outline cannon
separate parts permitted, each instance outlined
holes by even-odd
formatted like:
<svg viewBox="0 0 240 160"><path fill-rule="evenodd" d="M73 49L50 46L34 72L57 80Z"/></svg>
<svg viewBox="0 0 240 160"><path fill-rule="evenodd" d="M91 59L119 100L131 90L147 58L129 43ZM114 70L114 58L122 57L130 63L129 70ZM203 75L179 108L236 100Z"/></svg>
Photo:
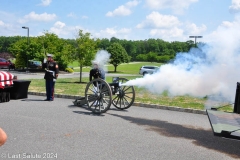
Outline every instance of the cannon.
<svg viewBox="0 0 240 160"><path fill-rule="evenodd" d="M128 109L134 103L135 97L135 91L133 86L128 86L120 85L128 81L126 78L114 77L113 76L112 83L108 83L104 80L100 78L94 79L87 84L85 90L85 97L81 97L72 102L74 103L73 104L77 106L85 106L94 113L105 113L111 106L111 104L120 110Z"/></svg>

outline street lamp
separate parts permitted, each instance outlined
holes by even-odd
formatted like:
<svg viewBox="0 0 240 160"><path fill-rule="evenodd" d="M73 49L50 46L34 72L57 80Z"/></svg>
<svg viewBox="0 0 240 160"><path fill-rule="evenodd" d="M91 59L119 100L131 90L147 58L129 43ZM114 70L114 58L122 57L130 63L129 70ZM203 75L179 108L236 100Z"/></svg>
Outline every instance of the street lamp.
<svg viewBox="0 0 240 160"><path fill-rule="evenodd" d="M21 28L26 29L27 29L27 31L28 35L27 33L28 39L28 49L29 47L29 27L24 26ZM28 55L27 57L27 72L28 70Z"/></svg>
<svg viewBox="0 0 240 160"><path fill-rule="evenodd" d="M198 38L202 38L202 36L189 36L189 38L195 38L195 47L196 45L196 39Z"/></svg>

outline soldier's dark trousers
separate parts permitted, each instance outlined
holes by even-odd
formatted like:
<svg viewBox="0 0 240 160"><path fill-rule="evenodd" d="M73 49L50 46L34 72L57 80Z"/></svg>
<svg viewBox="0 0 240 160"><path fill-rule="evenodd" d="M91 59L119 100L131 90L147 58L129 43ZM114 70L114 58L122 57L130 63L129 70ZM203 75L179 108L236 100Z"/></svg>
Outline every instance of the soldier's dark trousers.
<svg viewBox="0 0 240 160"><path fill-rule="evenodd" d="M54 90L55 82L52 80L46 80L46 92L47 100L53 101L54 99Z"/></svg>

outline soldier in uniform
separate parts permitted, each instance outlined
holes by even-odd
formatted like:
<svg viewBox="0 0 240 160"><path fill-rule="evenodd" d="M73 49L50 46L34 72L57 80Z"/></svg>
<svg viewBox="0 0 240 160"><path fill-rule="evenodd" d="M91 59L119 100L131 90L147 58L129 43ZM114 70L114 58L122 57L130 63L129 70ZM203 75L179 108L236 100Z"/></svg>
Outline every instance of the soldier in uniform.
<svg viewBox="0 0 240 160"><path fill-rule="evenodd" d="M106 80L105 79L105 73L103 69L99 68L98 64L95 62L93 64L93 69L90 70L89 79L90 82L94 77L94 79L99 78Z"/></svg>
<svg viewBox="0 0 240 160"><path fill-rule="evenodd" d="M53 58L52 54L47 54L47 61L43 66L45 70L45 76L44 76L46 87L46 93L47 99L46 97L45 101L53 101L54 99L54 92L55 82L58 77L59 70L58 65L53 59Z"/></svg>
<svg viewBox="0 0 240 160"><path fill-rule="evenodd" d="M93 69L90 70L89 79L89 81L92 81L93 77L95 79L100 78L104 80L105 80L105 71L101 68L99 67L98 63L94 62L93 63ZM97 86L98 87L96 83L94 82L93 81L94 87L94 91L96 94L97 90ZM96 106L100 104L98 100L97 99L94 103L95 107ZM97 84L100 85L102 84ZM104 87L103 85L102 87Z"/></svg>

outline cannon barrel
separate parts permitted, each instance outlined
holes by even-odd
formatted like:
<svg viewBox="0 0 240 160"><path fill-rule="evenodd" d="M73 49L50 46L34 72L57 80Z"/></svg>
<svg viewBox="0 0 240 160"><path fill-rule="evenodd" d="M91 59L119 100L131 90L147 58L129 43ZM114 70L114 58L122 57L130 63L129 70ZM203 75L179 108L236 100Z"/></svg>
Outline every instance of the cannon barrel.
<svg viewBox="0 0 240 160"><path fill-rule="evenodd" d="M108 84L111 86L117 87L116 88L120 86L119 83L120 82L113 82Z"/></svg>

